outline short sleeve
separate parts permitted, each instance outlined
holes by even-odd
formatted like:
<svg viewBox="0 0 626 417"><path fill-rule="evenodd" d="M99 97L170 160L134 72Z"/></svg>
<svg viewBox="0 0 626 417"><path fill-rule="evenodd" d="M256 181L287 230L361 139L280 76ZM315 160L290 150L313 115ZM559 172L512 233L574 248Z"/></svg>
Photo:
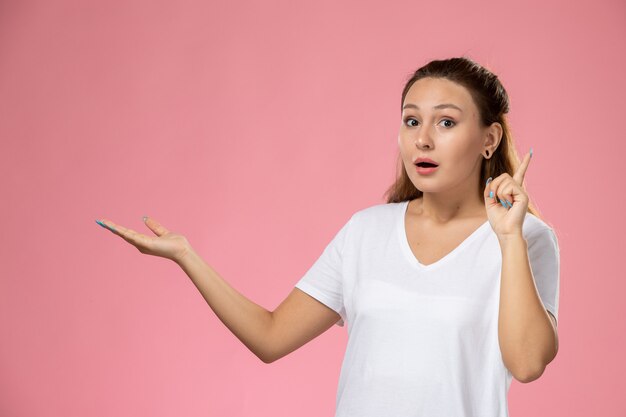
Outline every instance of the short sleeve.
<svg viewBox="0 0 626 417"><path fill-rule="evenodd" d="M560 278L560 256L558 242L555 234L553 230L549 228L543 228L538 232L533 233L528 239L528 247L529 259L536 286L541 299L546 309L551 312L558 321L559 294Z"/></svg>
<svg viewBox="0 0 626 417"><path fill-rule="evenodd" d="M335 323L339 326L344 326L346 318L343 295L343 270L342 265L343 255L343 251L348 231L352 222L351 218L336 234L319 257L295 286L327 306L338 313L341 318Z"/></svg>

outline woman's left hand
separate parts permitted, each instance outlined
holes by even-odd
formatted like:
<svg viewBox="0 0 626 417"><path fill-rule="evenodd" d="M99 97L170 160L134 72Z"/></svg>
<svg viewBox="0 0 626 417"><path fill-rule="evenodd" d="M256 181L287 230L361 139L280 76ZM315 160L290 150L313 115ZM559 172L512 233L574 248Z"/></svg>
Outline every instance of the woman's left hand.
<svg viewBox="0 0 626 417"><path fill-rule="evenodd" d="M528 167L532 154L532 149L525 157L512 178L509 173L504 173L490 181L488 179L484 192L484 198L489 221L498 238L514 235L522 235L522 227L528 208L529 198L523 186L524 176ZM492 197L490 197L490 192L493 192Z"/></svg>

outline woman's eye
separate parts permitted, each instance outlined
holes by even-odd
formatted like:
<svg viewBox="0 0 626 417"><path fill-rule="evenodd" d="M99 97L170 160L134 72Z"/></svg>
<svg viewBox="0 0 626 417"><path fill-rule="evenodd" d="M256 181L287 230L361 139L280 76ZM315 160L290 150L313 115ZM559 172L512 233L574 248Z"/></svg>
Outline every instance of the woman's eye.
<svg viewBox="0 0 626 417"><path fill-rule="evenodd" d="M413 121L417 121L413 118L407 118L406 120L405 118L405 123L409 126L413 127L416 125L411 125L410 122Z"/></svg>
<svg viewBox="0 0 626 417"><path fill-rule="evenodd" d="M443 119L442 122L448 122L452 123L452 125L448 125L444 127L451 127L455 125L455 122L449 119Z"/></svg>

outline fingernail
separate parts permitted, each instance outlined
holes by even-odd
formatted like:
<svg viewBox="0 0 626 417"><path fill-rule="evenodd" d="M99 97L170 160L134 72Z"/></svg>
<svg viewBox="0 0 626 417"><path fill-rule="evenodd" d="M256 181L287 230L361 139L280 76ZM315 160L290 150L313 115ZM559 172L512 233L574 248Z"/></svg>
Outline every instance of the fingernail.
<svg viewBox="0 0 626 417"><path fill-rule="evenodd" d="M509 207L510 208L512 207L512 203L507 200L505 200L505 202Z"/></svg>
<svg viewBox="0 0 626 417"><path fill-rule="evenodd" d="M486 182L486 186L491 182L492 178L493 177L489 177L487 181Z"/></svg>
<svg viewBox="0 0 626 417"><path fill-rule="evenodd" d="M509 208L507 206L501 198L500 201L501 205L505 208Z"/></svg>
<svg viewBox="0 0 626 417"><path fill-rule="evenodd" d="M490 191L489 197L492 198L493 198L493 191Z"/></svg>
<svg viewBox="0 0 626 417"><path fill-rule="evenodd" d="M531 146L530 151L530 158L532 158L533 154L533 149Z"/></svg>
<svg viewBox="0 0 626 417"><path fill-rule="evenodd" d="M144 215L142 218L142 219L145 223L147 219L147 216Z"/></svg>
<svg viewBox="0 0 626 417"><path fill-rule="evenodd" d="M112 227L109 226L98 220L95 221L101 226L114 232L116 232L116 230Z"/></svg>

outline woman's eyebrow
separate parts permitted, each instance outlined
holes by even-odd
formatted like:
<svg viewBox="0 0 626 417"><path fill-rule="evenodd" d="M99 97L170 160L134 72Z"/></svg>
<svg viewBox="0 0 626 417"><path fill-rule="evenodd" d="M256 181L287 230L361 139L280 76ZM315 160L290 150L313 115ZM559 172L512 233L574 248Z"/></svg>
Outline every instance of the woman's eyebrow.
<svg viewBox="0 0 626 417"><path fill-rule="evenodd" d="M445 103L434 106L433 109L453 108L463 112L463 110L459 107L453 104L449 103ZM403 110L407 108L414 108L418 110L420 109L417 105L408 103L410 104L406 104L403 106Z"/></svg>

